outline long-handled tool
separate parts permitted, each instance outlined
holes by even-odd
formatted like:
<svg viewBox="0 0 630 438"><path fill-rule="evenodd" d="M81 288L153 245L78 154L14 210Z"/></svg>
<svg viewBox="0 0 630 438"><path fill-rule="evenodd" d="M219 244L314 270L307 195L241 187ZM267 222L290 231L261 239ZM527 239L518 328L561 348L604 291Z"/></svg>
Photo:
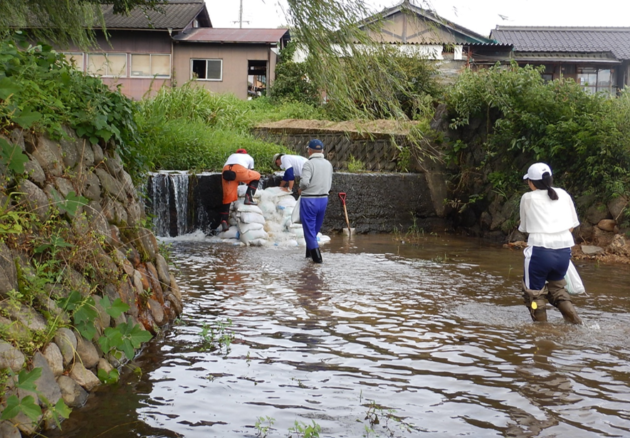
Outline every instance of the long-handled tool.
<svg viewBox="0 0 630 438"><path fill-rule="evenodd" d="M346 193L342 192L338 193L338 194L343 206L348 232L348 236L352 236L352 230L350 227L349 221L346 204Z"/></svg>

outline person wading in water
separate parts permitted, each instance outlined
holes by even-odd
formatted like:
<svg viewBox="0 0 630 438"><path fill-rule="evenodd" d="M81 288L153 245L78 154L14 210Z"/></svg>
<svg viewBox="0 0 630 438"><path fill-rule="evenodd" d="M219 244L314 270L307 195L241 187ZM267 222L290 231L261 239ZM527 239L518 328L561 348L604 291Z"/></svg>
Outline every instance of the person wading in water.
<svg viewBox="0 0 630 438"><path fill-rule="evenodd" d="M570 195L562 189L552 187L553 180L550 167L544 163L535 163L529 167L527 174L522 178L527 181L531 191L523 195L520 202L520 222L519 231L529 234L528 245L524 251L525 259L524 264L523 293L524 301L534 322L547 322L545 299L559 310L566 321L575 324L582 324L569 295L565 288L566 284L565 277L571 257L571 248L574 244L572 232L579 224L575 207Z"/></svg>
<svg viewBox="0 0 630 438"><path fill-rule="evenodd" d="M300 197L300 217L306 243L306 257L310 256L315 263L322 263L322 258L317 238L322 226L328 201L328 195L331 189L333 168L330 162L324 158L324 145L320 140L314 139L309 142L308 147L309 160L303 165L299 191Z"/></svg>

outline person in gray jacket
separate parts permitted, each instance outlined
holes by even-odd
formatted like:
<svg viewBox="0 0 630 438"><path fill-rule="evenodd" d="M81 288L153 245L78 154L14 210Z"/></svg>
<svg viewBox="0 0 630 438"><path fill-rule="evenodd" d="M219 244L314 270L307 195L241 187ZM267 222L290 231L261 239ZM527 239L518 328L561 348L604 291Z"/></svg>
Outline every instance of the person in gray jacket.
<svg viewBox="0 0 630 438"><path fill-rule="evenodd" d="M300 215L306 243L306 257L311 257L315 263L323 263L321 252L317 240L317 235L320 231L322 226L328 201L328 195L331 189L333 168L330 162L324 158L324 145L319 139L312 139L308 145L309 160L303 166L299 189L300 199Z"/></svg>

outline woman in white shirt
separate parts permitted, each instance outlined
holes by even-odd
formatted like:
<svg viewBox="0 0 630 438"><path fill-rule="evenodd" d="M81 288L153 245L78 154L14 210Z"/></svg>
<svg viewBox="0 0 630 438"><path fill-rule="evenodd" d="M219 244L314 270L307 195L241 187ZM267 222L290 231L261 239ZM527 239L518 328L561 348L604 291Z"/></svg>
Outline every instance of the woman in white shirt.
<svg viewBox="0 0 630 438"><path fill-rule="evenodd" d="M523 178L527 181L531 191L522 196L520 204L520 221L519 231L529 234L527 247L524 251L525 256L523 286L524 292L524 301L530 312L532 319L537 322L547 322L545 299L559 310L566 321L575 324L582 323L573 306L570 296L565 288L566 284L565 277L571 257L571 248L574 244L572 232L579 223L573 202L569 194L562 189L552 187L552 171L546 163L534 163Z"/></svg>

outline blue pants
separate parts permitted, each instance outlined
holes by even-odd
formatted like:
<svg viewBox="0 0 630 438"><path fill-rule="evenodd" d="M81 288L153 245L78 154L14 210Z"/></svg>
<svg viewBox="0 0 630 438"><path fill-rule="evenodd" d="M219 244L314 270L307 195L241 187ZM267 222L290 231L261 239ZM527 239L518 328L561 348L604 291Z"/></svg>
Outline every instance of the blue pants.
<svg viewBox="0 0 630 438"><path fill-rule="evenodd" d="M524 268L524 280L526 287L532 290L541 290L545 285L546 281L558 281L564 279L568 268L571 257L571 248L552 249L536 247L527 247L524 252L525 257Z"/></svg>
<svg viewBox="0 0 630 438"><path fill-rule="evenodd" d="M328 197L315 198L301 197L300 200L300 217L302 224L307 249L311 250L319 247L317 240L317 235L320 231L323 223L325 212L327 207Z"/></svg>

